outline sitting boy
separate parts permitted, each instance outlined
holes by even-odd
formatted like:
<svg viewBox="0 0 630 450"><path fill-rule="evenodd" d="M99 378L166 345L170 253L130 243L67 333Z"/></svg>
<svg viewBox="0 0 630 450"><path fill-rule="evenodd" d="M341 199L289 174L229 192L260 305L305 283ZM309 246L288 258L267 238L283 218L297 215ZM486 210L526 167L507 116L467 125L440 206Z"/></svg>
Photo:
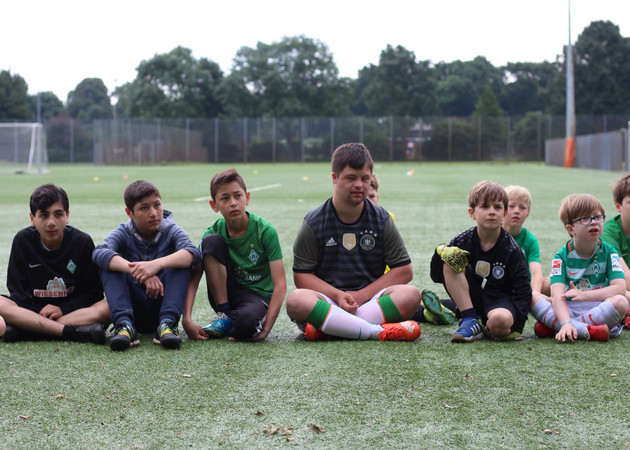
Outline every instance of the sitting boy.
<svg viewBox="0 0 630 450"><path fill-rule="evenodd" d="M602 240L612 245L619 253L626 281L626 297L630 302L630 195L630 174L626 174L616 183L613 189L613 198L615 206L619 214L605 222L603 231ZM630 330L630 308L626 314L626 327Z"/></svg>
<svg viewBox="0 0 630 450"><path fill-rule="evenodd" d="M531 211L531 194L525 187L517 186L509 186L505 188L508 195L508 204L507 213L503 224L503 228L510 233L523 252L529 268L532 291L541 292L543 284L543 276L540 255L540 247L537 238L523 226Z"/></svg>
<svg viewBox="0 0 630 450"><path fill-rule="evenodd" d="M111 320L114 325L114 333L109 342L110 348L116 352L139 345L138 332L155 332L154 343L170 349L180 348L181 342L177 328L191 275L191 266L200 260L199 252L182 229L175 224L172 213L163 209L160 193L155 185L146 181L140 180L130 184L124 191L125 211L129 218L128 222L120 225L107 236L103 243L97 246L93 254L93 260L100 269L100 274L111 311Z"/></svg>
<svg viewBox="0 0 630 450"><path fill-rule="evenodd" d="M69 201L66 192L60 187L50 184L45 184L35 189L30 198L30 214L31 226L20 230L13 240L7 274L8 296L0 296L0 314L8 325L3 337L5 342L53 337L74 341L101 344L105 343L105 332L103 324L109 322L109 311L97 270L91 259L94 243L89 235L69 225Z"/></svg>
<svg viewBox="0 0 630 450"><path fill-rule="evenodd" d="M294 281L297 288L287 296L286 312L304 333L306 340L316 340L332 336L349 339L414 341L422 334L419 325L409 319L417 309L420 301L420 293L416 287L407 284L413 277L411 262L403 241L391 217L385 209L370 202L366 197L372 179L373 161L367 148L361 143L347 143L334 150L331 163L332 168L333 196L323 204L306 215L294 244ZM386 265L391 268L384 274Z"/></svg>
<svg viewBox="0 0 630 450"><path fill-rule="evenodd" d="M461 233L450 242L449 247L440 245L431 259L431 277L434 282L442 283L460 311L459 327L451 336L451 342L472 342L483 337L484 333L495 339L518 339L526 322L532 293L527 268L523 253L514 240L501 226L507 210L508 195L500 185L487 181L481 181L474 186L468 197L468 214L478 225Z"/></svg>
<svg viewBox="0 0 630 450"><path fill-rule="evenodd" d="M214 212L219 212L222 216L204 232L200 246L203 264L194 267L183 312L182 322L187 335L191 339L219 338L227 335L235 339L255 341L265 340L274 325L286 294L286 280L282 258L282 253L277 233L273 226L264 219L246 211L250 198L244 180L235 169L228 169L214 175L210 184L211 199L209 203ZM208 325L202 328L192 321L192 309L202 272L205 272L210 304L217 314Z"/></svg>
<svg viewBox="0 0 630 450"><path fill-rule="evenodd" d="M562 342L578 339L605 341L620 334L622 329L621 321L628 308L628 302L625 296L626 284L619 256L613 247L600 239L605 218L603 206L596 198L588 194L574 194L564 198L559 211L559 216L571 238L556 254L552 261L550 278L551 286L551 303L542 295L534 293L531 313L538 320L534 329L537 337L553 337Z"/></svg>

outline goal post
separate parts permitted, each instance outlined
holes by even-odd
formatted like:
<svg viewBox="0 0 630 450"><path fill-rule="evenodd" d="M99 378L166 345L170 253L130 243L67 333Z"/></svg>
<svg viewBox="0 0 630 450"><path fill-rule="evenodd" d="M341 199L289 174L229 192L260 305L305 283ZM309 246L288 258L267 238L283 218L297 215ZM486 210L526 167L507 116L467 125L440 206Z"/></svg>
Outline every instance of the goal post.
<svg viewBox="0 0 630 450"><path fill-rule="evenodd" d="M48 159L45 130L41 123L0 123L0 173L48 173Z"/></svg>

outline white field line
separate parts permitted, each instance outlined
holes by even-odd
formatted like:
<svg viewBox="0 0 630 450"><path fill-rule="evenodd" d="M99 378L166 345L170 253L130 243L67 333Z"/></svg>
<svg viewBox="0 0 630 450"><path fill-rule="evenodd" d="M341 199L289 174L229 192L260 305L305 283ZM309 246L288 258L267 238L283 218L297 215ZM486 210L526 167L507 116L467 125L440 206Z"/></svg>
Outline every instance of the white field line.
<svg viewBox="0 0 630 450"><path fill-rule="evenodd" d="M277 188L281 186L281 184L273 184L271 185L261 186L249 189L248 191L251 192L261 191L263 190ZM207 201L211 199L211 197L210 196L207 196L203 197L199 197L194 199L195 202Z"/></svg>

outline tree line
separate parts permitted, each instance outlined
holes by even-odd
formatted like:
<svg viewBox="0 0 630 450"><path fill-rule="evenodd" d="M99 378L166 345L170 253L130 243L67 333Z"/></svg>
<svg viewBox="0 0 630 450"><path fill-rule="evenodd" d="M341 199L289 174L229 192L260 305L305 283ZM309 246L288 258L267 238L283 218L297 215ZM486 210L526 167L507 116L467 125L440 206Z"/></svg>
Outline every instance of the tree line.
<svg viewBox="0 0 630 450"><path fill-rule="evenodd" d="M319 40L303 36L292 36L270 44L259 42L255 48L243 47L238 50L229 74L223 73L217 63L205 58L194 59L191 48L179 47L139 63L135 80L115 88L111 95L101 78L85 78L69 94L64 104L52 91L29 96L26 81L18 74L0 71L0 120L35 120L39 116L43 121L63 115L80 120L123 118L334 117L361 116L372 117L395 116L443 116L454 117L520 115L535 112L564 116L566 67L563 49L553 62L517 62L496 68L483 55L469 61L440 62L418 61L414 53L402 46L389 45L381 52L378 64L370 64L361 69L356 79L340 77L330 49ZM618 26L609 21L595 21L584 29L573 46L576 101L576 114L581 115L624 114L630 112L630 38L622 37Z"/></svg>

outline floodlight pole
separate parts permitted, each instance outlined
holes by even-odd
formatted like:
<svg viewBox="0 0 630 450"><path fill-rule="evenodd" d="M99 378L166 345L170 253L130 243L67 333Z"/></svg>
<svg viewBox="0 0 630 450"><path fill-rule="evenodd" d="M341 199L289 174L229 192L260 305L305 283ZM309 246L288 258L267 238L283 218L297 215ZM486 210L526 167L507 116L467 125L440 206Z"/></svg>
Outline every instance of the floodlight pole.
<svg viewBox="0 0 630 450"><path fill-rule="evenodd" d="M573 70L573 60L571 40L570 11L570 0L568 0L569 12L568 22L569 26L569 37L566 55L566 70L567 74L566 83L566 131L564 157L564 166L568 168L573 167L575 155L576 122L575 109L574 81Z"/></svg>

